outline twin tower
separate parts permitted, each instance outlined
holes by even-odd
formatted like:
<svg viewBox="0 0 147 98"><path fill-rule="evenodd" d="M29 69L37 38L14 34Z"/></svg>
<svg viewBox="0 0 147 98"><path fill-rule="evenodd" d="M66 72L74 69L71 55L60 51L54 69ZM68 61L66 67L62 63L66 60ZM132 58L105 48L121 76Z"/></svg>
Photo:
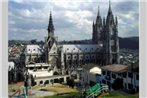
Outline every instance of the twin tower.
<svg viewBox="0 0 147 98"><path fill-rule="evenodd" d="M99 7L98 10L98 14L95 22L93 22L93 31L92 40L93 44L98 44L102 46L102 51L101 51L103 55L104 58L103 59L105 62L105 64L119 64L119 45L118 28L118 24L117 17L114 17L111 9L111 4L109 0L109 7L106 19L104 16L103 19L100 15Z"/></svg>
<svg viewBox="0 0 147 98"><path fill-rule="evenodd" d="M111 4L109 0L109 7L106 19L105 16L103 19L100 15L100 12L98 8L98 14L95 22L93 22L93 31L92 40L93 44L97 44L102 46L102 52L101 50L99 54L98 54L101 58L101 62L102 60L104 64L119 64L119 45L118 28L118 24L117 17L114 17L111 9ZM48 32L48 36L47 41L49 46L51 47L49 47L50 49L53 44L54 40L54 27L51 13L50 12L49 24L47 30Z"/></svg>

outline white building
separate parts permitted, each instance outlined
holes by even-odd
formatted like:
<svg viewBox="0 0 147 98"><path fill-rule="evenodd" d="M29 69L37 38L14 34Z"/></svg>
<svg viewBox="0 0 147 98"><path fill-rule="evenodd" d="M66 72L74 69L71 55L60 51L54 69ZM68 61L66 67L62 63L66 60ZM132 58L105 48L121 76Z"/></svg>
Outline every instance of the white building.
<svg viewBox="0 0 147 98"><path fill-rule="evenodd" d="M102 79L102 83L109 85L110 88L113 88L114 81L119 78L122 82L119 83L119 86L123 86L122 90L123 89L129 91L133 90L134 89L136 91L140 90L139 89L139 77L138 68L136 68L136 67L132 69L135 71L130 71L132 70L131 67L131 66L122 65L118 64L120 65L116 64L111 64L113 65L107 65L102 67L102 77L101 75Z"/></svg>
<svg viewBox="0 0 147 98"><path fill-rule="evenodd" d="M30 62L37 62L38 64L39 62L44 62L42 61L43 60L43 57L41 61L41 57L42 57L44 50L43 46L39 46L39 45L26 45L25 51L24 51L24 54L25 54L25 62L26 64L29 64ZM44 59L45 59L45 58Z"/></svg>

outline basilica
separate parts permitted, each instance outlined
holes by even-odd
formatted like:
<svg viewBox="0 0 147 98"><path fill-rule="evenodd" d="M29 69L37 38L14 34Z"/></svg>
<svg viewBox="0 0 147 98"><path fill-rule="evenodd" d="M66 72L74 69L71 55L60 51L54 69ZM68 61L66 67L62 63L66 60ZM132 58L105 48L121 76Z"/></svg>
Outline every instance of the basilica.
<svg viewBox="0 0 147 98"><path fill-rule="evenodd" d="M119 64L119 47L118 28L118 24L117 17L114 17L111 7L111 6L110 2L109 5L108 12L106 17L101 17L99 8L98 11L98 13L95 21L93 21L92 28L93 28L92 37L92 43L90 44L59 44L55 36L54 35L55 28L53 22L53 18L51 12L50 12L48 28L47 27L48 34L49 35L45 37L45 42L44 46L34 45L30 45L32 46L27 45L26 52L25 50L26 58L26 64L28 64L32 62L36 63L41 63L43 62L51 65L51 68L55 70L54 71L58 72L62 74L69 74L72 70L76 70L77 68L87 64L96 64L100 66L103 66L109 64ZM40 60L41 56L43 60ZM42 55L44 55L44 59L43 57ZM34 52L29 52L32 51Z"/></svg>

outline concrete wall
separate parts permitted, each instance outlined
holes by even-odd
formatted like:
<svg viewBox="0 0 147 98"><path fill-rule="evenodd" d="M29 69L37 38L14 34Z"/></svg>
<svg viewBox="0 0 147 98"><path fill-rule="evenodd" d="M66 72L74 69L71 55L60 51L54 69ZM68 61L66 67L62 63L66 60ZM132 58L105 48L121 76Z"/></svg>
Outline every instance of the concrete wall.
<svg viewBox="0 0 147 98"><path fill-rule="evenodd" d="M56 76L52 77L54 76L48 77L46 77L42 78L44 77L40 78L35 78L36 85L44 85L45 83L48 84L52 84L52 82L55 83L59 83L61 82L57 82L59 79L62 83L67 83L67 78L71 77L68 75L65 76ZM58 79L58 80L57 80L57 79Z"/></svg>

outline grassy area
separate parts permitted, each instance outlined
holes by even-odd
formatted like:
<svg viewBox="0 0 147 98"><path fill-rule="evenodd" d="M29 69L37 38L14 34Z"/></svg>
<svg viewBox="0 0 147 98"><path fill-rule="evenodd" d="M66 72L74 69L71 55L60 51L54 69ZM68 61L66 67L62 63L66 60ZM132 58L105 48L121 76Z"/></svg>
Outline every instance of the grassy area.
<svg viewBox="0 0 147 98"><path fill-rule="evenodd" d="M137 95L128 95L126 96L114 91L112 91L108 93L110 94L102 97L100 98L139 98L139 96ZM72 93L61 95L55 95L51 96L39 97L42 98L81 98L80 95L81 95L80 92L72 92Z"/></svg>
<svg viewBox="0 0 147 98"><path fill-rule="evenodd" d="M35 86L31 89L38 90L44 90L57 93L64 93L77 92L77 90L75 89L73 89L69 87L66 85L59 84L57 83L58 84L44 86Z"/></svg>
<svg viewBox="0 0 147 98"><path fill-rule="evenodd" d="M102 97L103 98L139 98L139 96L137 95L128 95L126 96L121 94L114 91L112 91L108 93L110 94Z"/></svg>
<svg viewBox="0 0 147 98"><path fill-rule="evenodd" d="M73 92L72 93L61 95L57 95L49 96L39 97L42 98L80 98L80 93L78 92Z"/></svg>

